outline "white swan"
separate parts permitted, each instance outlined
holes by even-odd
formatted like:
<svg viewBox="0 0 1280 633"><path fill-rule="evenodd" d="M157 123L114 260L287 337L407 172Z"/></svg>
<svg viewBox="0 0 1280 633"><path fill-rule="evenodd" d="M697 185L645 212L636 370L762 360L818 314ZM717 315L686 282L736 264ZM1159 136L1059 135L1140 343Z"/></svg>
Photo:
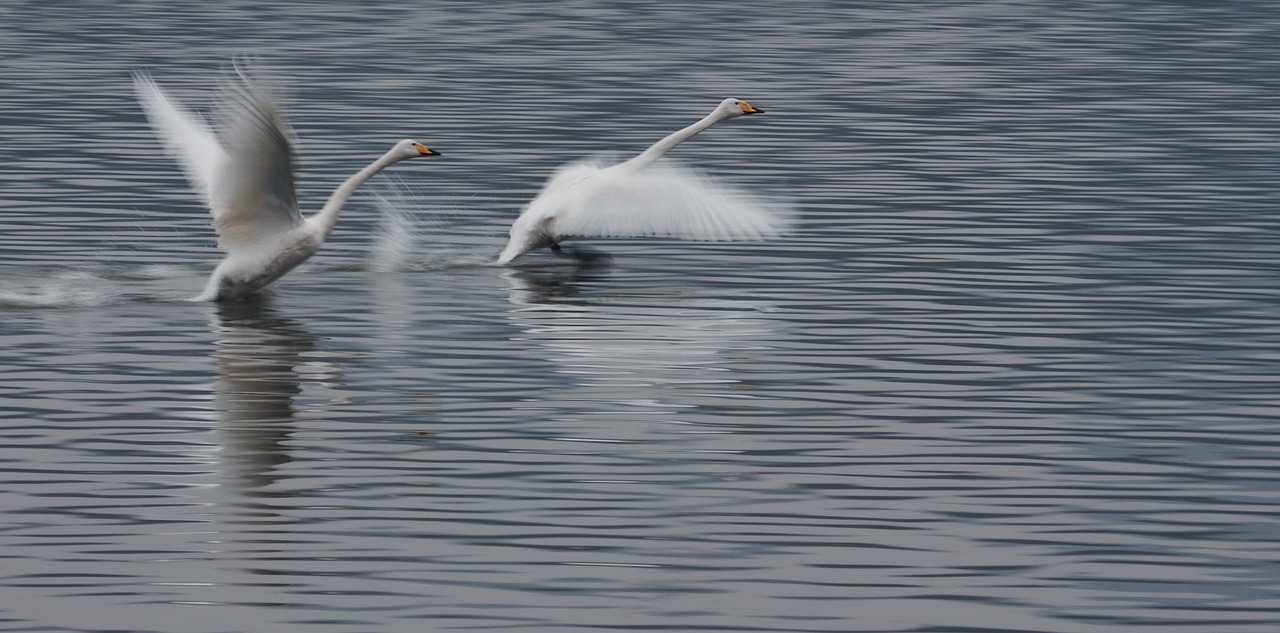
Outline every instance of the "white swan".
<svg viewBox="0 0 1280 633"><path fill-rule="evenodd" d="M786 225L785 215L742 192L724 187L689 171L670 166L653 166L654 162L672 148L718 122L763 111L744 101L732 98L723 100L707 117L664 138L634 158L610 167L587 161L568 165L553 175L512 225L509 240L496 262L503 265L526 253L547 246L559 253L558 243L572 237L670 237L701 240L758 239L776 236Z"/></svg>
<svg viewBox="0 0 1280 633"><path fill-rule="evenodd" d="M225 300L244 296L259 290L314 255L332 230L343 206L357 187L386 167L409 158L439 154L414 140L401 140L391 150L349 178L333 192L319 213L303 219L297 204L291 165L290 131L268 91L237 69L237 79L230 80L224 92L225 125L217 137L202 119L166 96L147 74L139 72L134 77L139 99L167 150L181 162L193 187L211 209L220 245L227 253L195 301Z"/></svg>

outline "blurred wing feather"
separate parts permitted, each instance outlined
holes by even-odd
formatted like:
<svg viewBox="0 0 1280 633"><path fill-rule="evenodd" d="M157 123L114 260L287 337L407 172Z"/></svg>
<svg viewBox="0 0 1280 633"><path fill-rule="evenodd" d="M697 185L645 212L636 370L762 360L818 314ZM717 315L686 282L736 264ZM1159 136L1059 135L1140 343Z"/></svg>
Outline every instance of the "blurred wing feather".
<svg viewBox="0 0 1280 633"><path fill-rule="evenodd" d="M201 117L169 99L147 74L140 72L134 74L134 81L139 100L167 152L180 162L192 187L201 197L202 202L211 207L213 181L227 159L226 154L212 131Z"/></svg>
<svg viewBox="0 0 1280 633"><path fill-rule="evenodd" d="M789 214L784 207L721 183L690 169L668 164L652 166L640 171L605 169L585 178L580 177L554 200L559 209L554 222L554 233L563 236L602 237L664 237L708 241L741 240L760 240L778 236L787 228ZM575 177L573 168L566 168L557 176L571 182Z"/></svg>
<svg viewBox="0 0 1280 633"><path fill-rule="evenodd" d="M244 248L279 235L302 224L303 220L298 207L292 173L292 153L289 127L278 111L270 92L241 75L225 86L224 135L227 159L223 168L213 181L211 200L220 245L229 251Z"/></svg>

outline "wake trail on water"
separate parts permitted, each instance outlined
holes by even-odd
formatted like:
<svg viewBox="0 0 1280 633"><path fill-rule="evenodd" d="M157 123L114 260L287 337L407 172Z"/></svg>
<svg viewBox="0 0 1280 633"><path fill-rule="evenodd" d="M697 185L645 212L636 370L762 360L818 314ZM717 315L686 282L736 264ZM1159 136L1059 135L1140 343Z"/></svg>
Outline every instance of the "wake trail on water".
<svg viewBox="0 0 1280 633"><path fill-rule="evenodd" d="M71 267L46 267L8 272L0 282L0 308L18 309L29 308L65 308L106 306L134 302L173 302L189 300L197 292L187 287L190 279L201 277L201 272L191 268L173 265L99 266L86 265ZM167 287L168 282L173 282L174 287Z"/></svg>
<svg viewBox="0 0 1280 633"><path fill-rule="evenodd" d="M396 178L375 188L373 199L378 215L372 230L367 254L359 265L307 262L288 277L294 277L327 270L362 270L379 273L400 272L424 272L492 264L506 238L507 224L480 209L468 209L446 202L437 207L422 202L429 198L427 192ZM85 308L139 302L164 303L187 303L198 295L212 269L208 262L192 263L114 264L92 263L0 266L0 309Z"/></svg>

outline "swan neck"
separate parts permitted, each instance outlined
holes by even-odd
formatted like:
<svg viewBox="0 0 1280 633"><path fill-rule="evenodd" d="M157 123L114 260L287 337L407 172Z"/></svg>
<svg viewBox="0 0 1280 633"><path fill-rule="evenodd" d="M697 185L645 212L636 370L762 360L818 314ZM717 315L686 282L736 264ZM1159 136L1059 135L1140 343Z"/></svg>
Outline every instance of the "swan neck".
<svg viewBox="0 0 1280 633"><path fill-rule="evenodd" d="M322 209L309 219L310 223L316 224L322 235L327 236L333 229L340 213L346 202L358 187L385 168L398 161L393 155L393 149L348 178L332 193Z"/></svg>
<svg viewBox="0 0 1280 633"><path fill-rule="evenodd" d="M660 158L667 152L681 143L723 119L719 112L713 112L702 119L687 127L673 133L660 140L639 155L622 164L627 168L637 170L645 168Z"/></svg>

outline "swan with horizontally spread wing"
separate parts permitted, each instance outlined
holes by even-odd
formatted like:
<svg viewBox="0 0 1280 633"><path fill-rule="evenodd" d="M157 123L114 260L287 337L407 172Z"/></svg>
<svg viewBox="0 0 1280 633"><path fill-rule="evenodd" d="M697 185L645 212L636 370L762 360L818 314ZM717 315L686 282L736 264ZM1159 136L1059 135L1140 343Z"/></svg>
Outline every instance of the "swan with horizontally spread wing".
<svg viewBox="0 0 1280 633"><path fill-rule="evenodd" d="M560 253L559 243L572 237L667 237L708 241L765 239L779 235L787 226L787 215L773 205L677 166L653 164L676 145L721 121L763 111L745 101L731 98L723 100L710 114L688 127L667 136L630 160L609 166L588 162L570 164L554 174L511 226L509 240L496 262L504 265L527 253L547 246Z"/></svg>

